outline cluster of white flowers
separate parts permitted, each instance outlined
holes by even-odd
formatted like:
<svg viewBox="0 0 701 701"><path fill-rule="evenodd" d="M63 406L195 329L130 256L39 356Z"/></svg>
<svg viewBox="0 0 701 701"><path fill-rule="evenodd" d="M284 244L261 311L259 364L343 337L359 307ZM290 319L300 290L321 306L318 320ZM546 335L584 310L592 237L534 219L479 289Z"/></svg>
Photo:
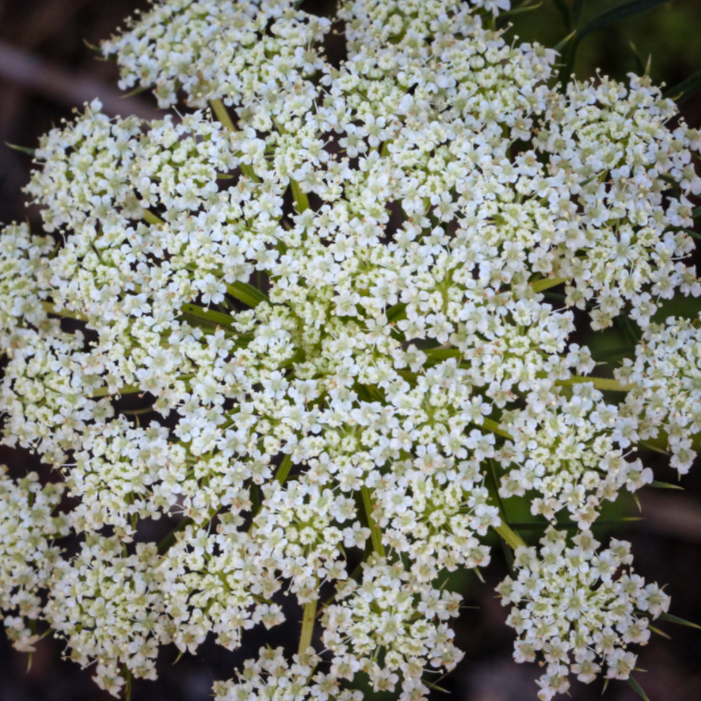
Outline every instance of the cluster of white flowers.
<svg viewBox="0 0 701 701"><path fill-rule="evenodd" d="M286 659L283 647L274 648L260 648L258 660L247 660L242 671L238 673L238 681L218 682L214 684L215 700L220 701L241 701L262 698L278 701L306 698L317 699L323 701L332 698L342 701L362 701L362 692L345 689L341 690L337 679L331 675L317 674L312 681L312 675L321 662L320 657L309 651L293 655L292 664Z"/></svg>
<svg viewBox="0 0 701 701"><path fill-rule="evenodd" d="M312 79L326 64L319 45L330 28L330 21L295 9L291 0L245 0L241 2L228 2L224 0L179 0L160 4L131 24L131 30L102 45L106 56L117 55L122 72L121 89L130 89L136 85L154 86L160 107L169 107L177 103L179 90L185 91L190 105L204 108L208 100L223 99L226 105L243 109L258 128L268 130L276 120L310 113L320 92Z"/></svg>
<svg viewBox="0 0 701 701"><path fill-rule="evenodd" d="M637 657L626 648L631 644L645 645L650 636L648 615L655 618L668 610L670 599L656 584L647 584L628 568L632 561L629 543L613 539L609 549L600 550L590 531L581 531L568 546L566 535L550 527L540 542L541 549L522 547L516 548L514 565L518 572L516 581L508 576L498 587L504 605L516 605L507 622L519 635L514 658L520 662L536 660L536 654L541 652L547 664L546 673L537 681L542 688L538 698L547 701L569 689L568 675L573 672L581 682L591 683L603 669L599 662L606 662L606 678L627 679L635 667Z"/></svg>
<svg viewBox="0 0 701 701"><path fill-rule="evenodd" d="M80 552L68 561L60 560L51 574L51 596L43 613L53 630L68 641L71 649L70 658L86 667L97 659L96 678L98 685L116 696L123 686L125 675L132 673L140 677L156 679L154 666L159 641L152 633L159 622L160 586L159 558L155 544L138 543L133 553L127 553L120 538L89 534L81 545Z"/></svg>
<svg viewBox="0 0 701 701"><path fill-rule="evenodd" d="M4 620L8 635L16 648L22 651L31 652L40 636L35 631L35 623L43 615L41 593L53 574L53 570L60 558L60 550L52 541L69 533L69 522L65 515L56 510L66 486L59 482L52 482L42 485L36 472L31 472L22 479L15 481L8 477L6 466L0 466L0 582L0 611L10 613Z"/></svg>
<svg viewBox="0 0 701 701"><path fill-rule="evenodd" d="M599 555L589 533L604 501L653 481L652 473L631 451L663 428L682 472L692 461L691 438L701 432L698 326L676 319L663 329L649 321L661 298L701 292L695 273L683 260L693 250L691 201L701 190L691 153L701 149L699 132L666 125L676 110L646 78L573 83L563 92L549 87L556 53L538 46L510 45L482 19L509 7L508 0L356 0L342 4L349 58L337 67L326 61L322 43L331 23L303 12L290 0L166 0L135 21L128 32L103 46L122 66L123 88L153 87L164 108L183 90L192 106L213 108L149 123L105 117L98 102L42 139L28 192L41 207L47 236L33 236L24 224L0 232L0 351L7 357L0 389L4 442L38 452L66 480L42 497L56 507L63 486L76 503L60 522L16 505L0 513L0 533L25 520L39 553L20 587L3 571L1 606L29 618L45 617L82 665L95 661L98 682L116 695L128 674L152 679L159 645L195 652L210 631L229 650L256 624L271 628L283 622L285 594L305 609L299 654L289 664L281 649L266 649L232 681L216 685L220 699L357 699L349 687L357 671L367 673L378 691L398 688L406 701L426 698L429 668L451 670L460 658L448 620L459 612L459 595L436 588L443 573L489 564L485 535L494 528L514 547L521 539L504 524L497 498L524 497L551 523L565 508L582 529L572 545L550 530L539 561L533 550L518 551L519 583L502 586L513 603L527 600L516 657L520 662L542 649L550 666L541 698L565 688L570 650L588 679L599 669L567 618L551 624L575 583L593 613L574 629L599 637L613 625L619 638L594 645L621 678L629 665L620 645L644 641L645 617L611 603L620 591L642 612L659 613L624 576L613 581L600 563L629 564L617 545ZM590 350L572 342L576 307L586 311L595 330L625 312L645 330L635 360L618 370L618 381L595 376ZM177 532L160 546L143 542L142 522L181 518ZM63 556L45 541L70 527L83 543L77 556ZM314 650L317 597L322 585L337 593L322 614L324 652ZM563 284L565 304L553 308L543 291ZM18 616L9 623L21 645L31 645ZM32 592L32 605L20 603L18 591Z"/></svg>
<svg viewBox="0 0 701 701"><path fill-rule="evenodd" d="M425 569L418 565L411 571L406 570L400 559L391 564L374 554L363 566L362 582L352 580L338 590L337 602L325 611L323 643L334 655L331 666L331 676L352 680L356 671L363 670L368 674L376 691L394 691L401 673L402 678L400 699L407 700L424 697L429 688L421 681L428 661L433 668L443 667L450 672L463 655L453 644L453 632L445 621L459 614L461 598L459 594L433 588Z"/></svg>
<svg viewBox="0 0 701 701"><path fill-rule="evenodd" d="M624 359L622 367L615 370L616 377L624 384L630 386L625 403L625 415L628 421L626 438L631 443L658 437L662 428L672 455L670 463L682 475L688 472L697 454L692 448L692 437L701 433L701 319L691 320L669 317L664 325L652 324L647 328L642 340L636 349L635 360Z"/></svg>

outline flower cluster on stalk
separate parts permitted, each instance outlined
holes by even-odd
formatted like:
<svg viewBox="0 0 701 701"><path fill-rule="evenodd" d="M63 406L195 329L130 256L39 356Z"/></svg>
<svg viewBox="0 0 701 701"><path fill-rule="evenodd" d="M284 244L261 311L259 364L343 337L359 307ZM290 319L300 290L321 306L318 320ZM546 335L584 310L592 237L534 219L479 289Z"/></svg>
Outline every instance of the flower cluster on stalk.
<svg viewBox="0 0 701 701"><path fill-rule="evenodd" d="M680 474L689 470L701 424L700 320L652 320L665 299L701 293L693 266L692 201L701 191L693 160L701 149L701 133L686 127L647 76L555 84L557 53L537 45L509 43L488 21L509 6L508 0L348 0L340 5L348 58L334 66L323 51L332 23L304 12L291 0L164 0L102 47L121 64L121 88L153 87L161 107L174 107L181 96L193 110L151 122L107 118L98 102L42 139L28 193L41 207L45 236L13 223L0 234L0 349L6 358L0 388L4 443L37 452L55 473L0 480L0 601L11 636L20 649L31 649L36 638L27 622L43 617L83 666L96 661L96 681L117 696L130 676L153 678L160 645L194 653L211 632L226 649L238 648L250 628L284 623L286 595L305 611L300 649L265 648L231 680L214 685L218 699L359 699L352 686L359 672L405 701L425 699L436 671L453 669L460 659L450 621L459 614L461 596L442 587L447 573L489 565L488 533L495 530L515 549L515 572L498 587L517 635L516 661L546 660L540 699L568 690L569 676L627 678L636 664L629 646L648 642L648 621L668 609L668 596L633 573L628 544L613 540L605 550L590 534L604 503L654 480L636 452L642 441L665 438ZM616 380L597 375L590 350L571 339L582 319L601 331L623 314L643 331L634 356L616 369ZM527 498L547 529L539 550L526 547L506 523L500 499ZM159 544L144 541L144 526L161 519L180 519L173 533ZM54 540L71 532L80 540L76 554L64 554ZM563 513L580 528L570 539L554 528ZM554 303L545 290L561 285L563 301ZM333 596L318 612L319 590ZM64 514L61 495L73 498Z"/></svg>

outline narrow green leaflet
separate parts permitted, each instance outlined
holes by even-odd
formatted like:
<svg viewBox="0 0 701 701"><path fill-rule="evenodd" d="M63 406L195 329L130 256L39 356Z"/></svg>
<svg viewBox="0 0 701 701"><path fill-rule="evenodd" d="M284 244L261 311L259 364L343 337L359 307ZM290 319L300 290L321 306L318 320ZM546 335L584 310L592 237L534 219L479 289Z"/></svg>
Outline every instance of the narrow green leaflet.
<svg viewBox="0 0 701 701"><path fill-rule="evenodd" d="M561 72L562 78L562 89L565 90L573 71L578 48L582 40L590 34L628 17L644 12L655 7L673 0L632 0L601 14L590 21L580 29L576 27L582 8L583 3L577 2L574 7L578 18L572 21L568 26L575 26L574 39L567 52L565 64ZM567 36L557 47L563 46L570 40Z"/></svg>
<svg viewBox="0 0 701 701"><path fill-rule="evenodd" d="M308 196L302 191L298 182L290 178L291 189L297 212L301 214L309 208L309 203Z"/></svg>
<svg viewBox="0 0 701 701"><path fill-rule="evenodd" d="M427 356L427 362L430 364L435 364L451 358L462 358L462 353L459 349L453 348L437 348L424 351Z"/></svg>
<svg viewBox="0 0 701 701"><path fill-rule="evenodd" d="M449 694L453 693L435 683L427 682L427 686L431 689L433 689L445 694Z"/></svg>
<svg viewBox="0 0 701 701"><path fill-rule="evenodd" d="M183 304L182 309L183 312L208 321L215 325L230 327L234 320L232 316L212 310L206 309L197 305L191 304Z"/></svg>
<svg viewBox="0 0 701 701"><path fill-rule="evenodd" d="M667 613L663 613L658 617L662 620L693 628L701 631L701 626L697 624L690 622L676 616Z"/></svg>
<svg viewBox="0 0 701 701"><path fill-rule="evenodd" d="M495 434L503 437L508 439L512 439L511 434L503 430L499 427L499 423L493 420L484 417L482 425L487 430Z"/></svg>
<svg viewBox="0 0 701 701"><path fill-rule="evenodd" d="M16 145L6 142L6 146L12 149L17 151L31 156L35 156L35 149L20 146Z"/></svg>
<svg viewBox="0 0 701 701"><path fill-rule="evenodd" d="M636 45L633 41L629 41L629 46L634 56L636 65L636 69L639 74L643 73L645 69L645 64L641 55Z"/></svg>
<svg viewBox="0 0 701 701"><path fill-rule="evenodd" d="M639 74L647 76L650 74L652 59L652 54L648 55L647 61L644 60L633 40L628 43L636 61L636 66Z"/></svg>
<svg viewBox="0 0 701 701"><path fill-rule="evenodd" d="M574 30L564 38L553 48L556 52L561 53L562 49L576 36L577 32Z"/></svg>
<svg viewBox="0 0 701 701"><path fill-rule="evenodd" d="M155 226L160 226L166 224L162 219L152 212L148 210L144 210L143 219L148 223Z"/></svg>
<svg viewBox="0 0 701 701"><path fill-rule="evenodd" d="M94 52L102 54L102 49L98 46L93 44L86 39L84 37L83 41L84 45Z"/></svg>
<svg viewBox="0 0 701 701"><path fill-rule="evenodd" d="M663 489L684 490L681 486L670 483L655 480L655 481L651 482L649 486L653 488Z"/></svg>
<svg viewBox="0 0 701 701"><path fill-rule="evenodd" d="M646 694L640 685L633 677L629 677L627 681L628 685L645 701L650 701L649 697Z"/></svg>
<svg viewBox="0 0 701 701"><path fill-rule="evenodd" d="M657 446L652 443L644 441L641 441L639 445L644 448L653 452L666 456L672 455L666 450Z"/></svg>
<svg viewBox="0 0 701 701"><path fill-rule="evenodd" d="M563 283L568 282L568 278L552 277L546 277L534 281L530 283L531 286L535 292L541 292L550 288L555 287Z"/></svg>
<svg viewBox="0 0 701 701"><path fill-rule="evenodd" d="M151 89L152 86L148 85L142 85L120 96L122 99L132 97L143 93Z"/></svg>
<svg viewBox="0 0 701 701"><path fill-rule="evenodd" d="M264 301L269 303L269 300L266 295L256 288L249 284L237 281L231 285L227 285L227 291L234 297L248 306L253 307Z"/></svg>

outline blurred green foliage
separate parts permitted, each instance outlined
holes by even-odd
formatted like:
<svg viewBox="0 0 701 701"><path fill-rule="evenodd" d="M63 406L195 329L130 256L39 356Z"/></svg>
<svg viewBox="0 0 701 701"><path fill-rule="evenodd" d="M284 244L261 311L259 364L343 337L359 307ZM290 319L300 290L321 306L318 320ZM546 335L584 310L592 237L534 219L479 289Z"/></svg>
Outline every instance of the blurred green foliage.
<svg viewBox="0 0 701 701"><path fill-rule="evenodd" d="M652 57L650 75L655 83L675 84L701 69L701 2L697 0L671 0L671 1L614 23L585 37L578 48L574 71L578 78L594 77L598 68L605 75L621 80L630 72L640 73L640 65ZM558 2L572 10L578 0L543 0L542 5L531 12L516 14L509 18L513 27L507 36L518 35L520 39L530 42L536 41L550 47L555 46L570 33L557 6ZM626 0L581 0L580 28L603 13L624 4ZM523 2L513 2L514 9L521 6Z"/></svg>

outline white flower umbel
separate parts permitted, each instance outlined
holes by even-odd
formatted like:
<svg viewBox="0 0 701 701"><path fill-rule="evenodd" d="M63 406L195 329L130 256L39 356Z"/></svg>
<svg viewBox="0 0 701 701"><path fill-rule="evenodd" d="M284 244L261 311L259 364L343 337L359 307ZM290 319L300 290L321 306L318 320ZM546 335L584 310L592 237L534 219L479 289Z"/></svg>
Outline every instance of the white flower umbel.
<svg viewBox="0 0 701 701"><path fill-rule="evenodd" d="M447 571L488 566L487 533L495 529L516 550L517 578L500 587L519 635L518 660L543 652L548 666L541 698L566 690L569 671L588 682L600 672L625 679L635 662L626 645L646 642L645 620L668 604L659 590L615 569L630 563L623 544L599 553L590 534L604 501L652 482L653 474L634 453L640 443L666 431L676 468L687 471L699 431L699 323L673 319L663 328L649 321L661 302L677 293L699 295L701 286L685 260L692 251L692 200L701 190L691 154L701 149L699 132L668 124L676 109L646 78L571 83L565 91L550 87L556 53L539 46L507 44L482 18L509 8L507 0L348 1L340 7L349 58L338 67L326 61L322 43L332 24L285 1L173 0L156 4L103 49L121 63L123 88L154 88L162 107L174 106L180 92L197 111L148 123L105 117L98 102L42 139L28 192L41 209L47 237L34 236L25 225L11 225L0 234L0 350L5 356L0 395L4 443L37 452L65 481L36 475L14 482L3 476L1 605L14 643L29 650L36 639L26 621L44 618L104 687L117 695L131 675L153 678L158 647L167 643L194 654L210 632L227 649L239 648L251 627L275 628L297 604L303 621L298 652L269 647L214 692L221 699L360 699L353 685L357 672L408 701L425 699L433 674L452 669L461 658L450 624L461 598L443 587ZM612 380L597 375L589 349L572 341L577 308L600 330L625 313L645 331L635 355ZM499 498L528 498L532 512L555 524L562 509L581 529L573 539L549 529L539 555L504 523ZM151 521L177 519L176 529L159 544L144 541ZM52 540L71 531L79 541L78 554L62 553ZM559 284L566 298L555 308L543 293ZM66 515L56 515L64 491L71 499Z"/></svg>
<svg viewBox="0 0 701 701"><path fill-rule="evenodd" d="M632 438L636 435L643 440L659 437L660 429L664 431L672 457L670 463L681 475L688 472L697 454L692 448L692 437L701 433L701 326L698 319L693 321L671 317L662 325L652 324L647 328L634 360L624 360L622 367L616 370L617 379L632 387L626 396L625 409Z"/></svg>
<svg viewBox="0 0 701 701"><path fill-rule="evenodd" d="M6 466L0 466L0 609L7 614L4 618L7 633L14 646L20 651L31 652L40 636L34 632L34 624L43 615L42 594L50 579L61 556L60 549L52 543L54 539L67 535L70 531L70 518L56 510L66 486L59 482L47 482L43 487L36 472L30 472L23 479L15 481L8 477Z"/></svg>
<svg viewBox="0 0 701 701"><path fill-rule="evenodd" d="M541 656L547 665L546 672L538 681L541 688L537 698L548 701L569 688L569 673L575 674L580 682L591 683L605 667L606 678L627 679L635 666L637 656L626 649L632 644L645 645L650 637L649 617L656 618L669 608L669 597L654 584L645 585L644 579L633 573L629 566L632 562L629 543L613 539L609 549L600 550L590 531L581 531L568 546L566 535L551 528L540 541L541 549L520 547L515 552L516 579L508 577L497 587L504 605L514 604L507 622L518 633L514 654L516 662L532 661Z"/></svg>

